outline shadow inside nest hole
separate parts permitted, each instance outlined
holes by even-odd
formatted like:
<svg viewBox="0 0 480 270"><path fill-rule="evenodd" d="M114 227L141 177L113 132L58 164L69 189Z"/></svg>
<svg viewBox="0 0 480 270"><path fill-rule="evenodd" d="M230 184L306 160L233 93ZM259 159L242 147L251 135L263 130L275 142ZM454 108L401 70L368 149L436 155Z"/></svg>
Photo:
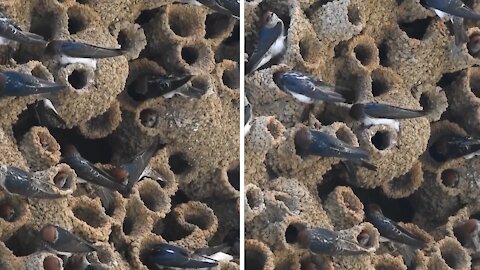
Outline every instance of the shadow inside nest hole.
<svg viewBox="0 0 480 270"><path fill-rule="evenodd" d="M397 222L412 222L415 214L415 209L409 198L393 199L389 198L382 192L381 188L369 189L360 188L352 185L348 175L344 167L340 164L335 164L328 172L324 174L322 183L317 185L317 189L318 195L321 201L325 201L330 193L333 192L336 187L343 186L347 186L351 187L356 196L357 196L365 207L367 204L372 203L378 204L381 208L385 216Z"/></svg>

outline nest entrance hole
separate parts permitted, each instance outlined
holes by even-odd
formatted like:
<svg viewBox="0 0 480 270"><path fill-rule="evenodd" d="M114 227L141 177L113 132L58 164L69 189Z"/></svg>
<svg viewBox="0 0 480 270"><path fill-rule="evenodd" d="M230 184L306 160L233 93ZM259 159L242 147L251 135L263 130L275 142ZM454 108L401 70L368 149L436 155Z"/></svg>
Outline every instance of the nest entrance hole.
<svg viewBox="0 0 480 270"><path fill-rule="evenodd" d="M148 108L146 109L141 111L139 115L141 125L142 125L147 128L153 128L158 125L159 117L158 111Z"/></svg>
<svg viewBox="0 0 480 270"><path fill-rule="evenodd" d="M83 221L93 228L99 228L103 223L103 222L100 217L98 212L93 209L81 206L76 206L78 207L73 208L72 211L75 217Z"/></svg>
<svg viewBox="0 0 480 270"><path fill-rule="evenodd" d="M175 175L180 175L188 173L192 168L192 166L189 162L185 154L181 153L174 153L176 154L172 154L169 158L169 164L170 168Z"/></svg>
<svg viewBox="0 0 480 270"><path fill-rule="evenodd" d="M295 244L297 241L297 239L299 232L298 228L293 225L289 225L286 230L285 233L285 238L287 243L291 244Z"/></svg>
<svg viewBox="0 0 480 270"><path fill-rule="evenodd" d="M412 39L423 40L423 39L430 24L433 18L432 17L428 17L424 19L418 19L412 22L400 22L399 25L400 29L406 33L408 37Z"/></svg>
<svg viewBox="0 0 480 270"><path fill-rule="evenodd" d="M198 59L199 57L199 53L197 49L195 47L187 46L188 47L183 47L181 51L181 56L184 61L188 64L191 65L195 63Z"/></svg>
<svg viewBox="0 0 480 270"><path fill-rule="evenodd" d="M14 222L18 215L18 211L15 206L14 206L10 203L4 200L0 202L0 218L8 222Z"/></svg>
<svg viewBox="0 0 480 270"><path fill-rule="evenodd" d="M239 165L237 165L227 170L227 174L228 180L230 184L235 190L240 191L240 169Z"/></svg>
<svg viewBox="0 0 480 270"><path fill-rule="evenodd" d="M75 69L68 77L68 81L73 88L78 90L86 87L88 83L88 72L85 70L79 69Z"/></svg>
<svg viewBox="0 0 480 270"><path fill-rule="evenodd" d="M467 263L464 256L464 252L461 251L462 247L460 246L454 245L453 243L449 244L447 242L446 246L440 248L442 258L443 258L445 262L450 268L455 269L460 269L464 268Z"/></svg>
<svg viewBox="0 0 480 270"><path fill-rule="evenodd" d="M203 216L201 212L192 212L194 211L187 213L186 212L184 217L186 222L197 226L202 230L206 230L211 227L212 223L206 212L203 213Z"/></svg>
<svg viewBox="0 0 480 270"><path fill-rule="evenodd" d="M229 16L223 14L217 13L211 13L213 14L208 14L206 17L205 24L205 28L206 32L205 37L207 39L213 39L217 38L221 36L225 33L226 30L226 26L230 25L229 24L230 20Z"/></svg>
<svg viewBox="0 0 480 270"><path fill-rule="evenodd" d="M134 228L135 221L129 216L131 215L127 215L125 218L123 223L122 224L122 230L125 235L129 235L133 232Z"/></svg>
<svg viewBox="0 0 480 270"><path fill-rule="evenodd" d="M388 57L389 51L390 50L386 41L384 40L379 44L377 48L378 48L379 57L380 65L385 67L389 67L389 61Z"/></svg>
<svg viewBox="0 0 480 270"><path fill-rule="evenodd" d="M160 234L166 241L177 241L185 238L190 235L193 231L187 230L178 224L173 217L173 215L169 213L163 221L163 223L161 219L154 227L154 228L153 232L156 234Z"/></svg>
<svg viewBox="0 0 480 270"><path fill-rule="evenodd" d="M373 47L368 45L369 44L358 44L354 49L355 57L359 60L362 65L367 66L373 63L375 53Z"/></svg>
<svg viewBox="0 0 480 270"><path fill-rule="evenodd" d="M194 17L188 16L181 16L176 12L169 12L169 16L168 21L170 29L177 35L181 37L188 37L196 34L197 29L196 28L196 23L197 22L193 21Z"/></svg>
<svg viewBox="0 0 480 270"><path fill-rule="evenodd" d="M160 190L154 190L157 188L155 188L144 187L139 190L140 197L146 207L150 210L155 212L160 210L164 199L163 192L162 194Z"/></svg>
<svg viewBox="0 0 480 270"><path fill-rule="evenodd" d="M446 169L441 172L441 176L440 177L443 185L450 188L454 188L458 186L460 179L460 175L458 171L454 169Z"/></svg>
<svg viewBox="0 0 480 270"><path fill-rule="evenodd" d="M372 74L372 86L371 84L372 91L372 95L375 97L385 94L391 91L392 89L392 84L390 80L388 79L387 75L382 73L381 71L375 70Z"/></svg>
<svg viewBox="0 0 480 270"><path fill-rule="evenodd" d="M392 143L392 140L390 132L386 131L377 131L373 137L372 135L371 141L372 145L378 150L381 151L386 149L390 147Z"/></svg>
<svg viewBox="0 0 480 270"><path fill-rule="evenodd" d="M171 206L172 210L176 205L186 203L190 201L190 198L181 190L177 190L177 191L171 199L171 203L172 207Z"/></svg>
<svg viewBox="0 0 480 270"><path fill-rule="evenodd" d="M135 23L142 26L142 27L147 24L153 19L154 19L157 14L164 8L162 6L161 8L149 9L143 10L138 16L135 20Z"/></svg>
<svg viewBox="0 0 480 270"><path fill-rule="evenodd" d="M68 12L68 30L71 35L77 34L78 33L86 29L88 25L88 23L85 17L83 17L82 12L79 10L69 9Z"/></svg>
<svg viewBox="0 0 480 270"><path fill-rule="evenodd" d="M263 270L265 265L267 261L267 255L260 251L261 250L254 249L250 249L247 247L245 251L245 269L254 270Z"/></svg>
<svg viewBox="0 0 480 270"><path fill-rule="evenodd" d="M132 47L132 39L131 39L129 34L127 31L127 29L122 29L118 34L117 41L120 46L122 49L123 50L127 50Z"/></svg>
<svg viewBox="0 0 480 270"><path fill-rule="evenodd" d="M239 89L240 83L240 76L239 71L236 67L235 69L224 70L222 77L222 81L224 85L231 89Z"/></svg>

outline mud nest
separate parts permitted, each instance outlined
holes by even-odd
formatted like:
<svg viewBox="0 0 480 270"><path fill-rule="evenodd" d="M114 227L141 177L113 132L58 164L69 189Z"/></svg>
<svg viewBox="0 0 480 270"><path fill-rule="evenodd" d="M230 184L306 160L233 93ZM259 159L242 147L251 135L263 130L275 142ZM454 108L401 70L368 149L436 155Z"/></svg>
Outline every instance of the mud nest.
<svg viewBox="0 0 480 270"><path fill-rule="evenodd" d="M476 251L463 243L453 228L471 218L478 218L480 182L474 178L479 173L478 160L458 159L447 161L438 158L429 150L436 140L446 135L463 135L478 136L478 67L479 60L470 55L466 45L457 47L447 24L416 0L399 1L349 0L321 1L281 1L259 0L246 2L245 25L246 54L250 55L254 50L263 14L270 10L284 21L287 34L287 47L284 54L245 78L246 93L253 108L254 118L251 129L245 140L246 236L250 244L246 246L246 256L259 261L257 269L311 269L312 265L319 269L407 269L405 262L395 251L383 244L373 253L362 256L327 256L314 254L297 247L295 237L302 227L320 227L338 231L355 229L363 226L365 218L364 207L367 203L376 203L381 206L385 215L425 239L431 239L425 248L414 254L415 269L471 269L471 256ZM348 116L348 104L303 104L281 91L273 81L273 73L286 70L295 70L315 76L327 82L347 87L352 91L343 93L347 103L366 102L380 102L409 108L429 110L428 117L402 121L398 132L382 126L362 128ZM352 184L338 158L301 157L296 154L294 139L296 131L304 126L324 130L340 139L361 147L369 152L371 162L378 167L376 172L362 168L357 171L357 182ZM479 31L475 24L467 22L469 36ZM479 9L475 1L469 1L472 8ZM449 180L453 175L457 181Z"/></svg>
<svg viewBox="0 0 480 270"><path fill-rule="evenodd" d="M51 260L54 264L56 258L45 252L39 253L26 241L47 223L56 224L103 248L107 254L97 254L99 261L111 269L146 269L145 254L154 244L167 242L190 249L198 249L221 244L234 233L239 231L239 213L238 209L239 189L239 89L234 76L238 73L239 37L239 20L214 12L203 6L180 4L165 0L145 1L82 1L66 0L26 1L8 0L0 4L1 9L26 30L43 36L46 40L59 39L70 39L106 47L123 47L125 56L100 60L95 70L80 64L58 67L34 48L21 45L12 50L2 45L0 49L12 53L4 62L0 70L16 70L65 84L70 88L59 96L57 110L65 122L42 128L31 110L37 100L33 97L12 98L1 100L0 164L19 167L32 172L39 171L53 177L59 170L70 174L67 183L77 187L72 194L56 200L25 199L0 191L0 209L6 209L0 217L0 269L40 269ZM65 144L74 144L84 158L102 168L127 161L154 141L159 141L162 146L148 164L157 173L163 176L165 181L156 181L147 177L135 184L130 195L115 193L113 207L105 209L99 199L87 185L80 184L69 166L60 162L60 154ZM130 91L139 77L147 72L162 75L187 73L192 75L191 84L202 92L198 98L173 97L169 99L160 97L138 101ZM238 263L222 264L221 269L238 269ZM147 116L156 121L146 121Z"/></svg>

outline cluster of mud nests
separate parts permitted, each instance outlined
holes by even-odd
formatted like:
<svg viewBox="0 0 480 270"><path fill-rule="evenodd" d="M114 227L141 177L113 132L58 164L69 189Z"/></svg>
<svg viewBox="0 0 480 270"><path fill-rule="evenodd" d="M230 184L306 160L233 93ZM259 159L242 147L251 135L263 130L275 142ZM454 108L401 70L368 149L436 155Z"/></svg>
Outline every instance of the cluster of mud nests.
<svg viewBox="0 0 480 270"><path fill-rule="evenodd" d="M285 53L245 78L245 90L253 109L254 120L245 140L245 201L246 260L248 269L408 269L437 269L478 269L479 248L469 244L456 228L469 219L480 219L480 164L478 159L459 158L447 160L431 149L439 139L453 135L479 136L480 80L479 60L470 55L466 45L457 47L448 25L417 0L336 0L330 1L292 0L286 1L258 0L245 3L245 25L246 55L253 52L265 12L272 11L284 22L287 33ZM321 227L350 235L353 242L364 231L378 237L378 231L365 221L365 206L371 202L380 205L384 214L426 242L426 246L413 252L408 260L397 247L381 243L374 251L360 256L334 256L318 255L300 247L296 241L299 232L306 227ZM349 105L340 103L303 104L279 89L273 79L273 73L286 70L296 70L348 88L343 95L349 104L361 102L379 102L407 108L428 110L429 114L425 117L401 121L399 130L380 125L364 128L349 116ZM297 131L305 126L327 132L348 143L359 146L370 153L369 161L377 167L376 171L359 168L356 173L357 182L352 182L338 158L302 157L297 154L294 138ZM466 22L469 36L478 35L480 28L471 22ZM480 6L472 1L464 1L479 12Z"/></svg>
<svg viewBox="0 0 480 270"><path fill-rule="evenodd" d="M104 252L91 255L109 269L147 269L145 258L153 245L166 242L193 250L218 245L239 237L239 105L240 95L238 79L239 47L239 21L229 16L217 13L203 6L180 4L165 0L140 1L66 0L8 0L0 2L0 8L26 30L43 36L46 40L59 39L75 40L104 47L122 48L125 52L123 56L99 60L95 70L80 63L59 67L33 47L23 44L10 47L0 45L2 56L0 70L15 70L68 85L68 89L58 96L57 111L65 122L43 127L34 113L35 97L8 98L0 100L0 164L14 166L49 177L54 182L66 175L66 184L72 192L61 198L50 200L25 198L0 191L0 269L43 269L56 260L54 254L44 251L39 252L33 241L41 227L49 223L58 225L101 248ZM130 194L115 193L112 206L107 210L88 185L79 182L73 170L60 159L64 144L74 144L82 156L100 168L108 170L112 164L122 164L154 142L158 141L161 146L148 164L164 181L145 177L134 186ZM134 93L143 74L192 74L191 84L199 93L196 97L140 98ZM239 269L236 260L220 265L219 269Z"/></svg>

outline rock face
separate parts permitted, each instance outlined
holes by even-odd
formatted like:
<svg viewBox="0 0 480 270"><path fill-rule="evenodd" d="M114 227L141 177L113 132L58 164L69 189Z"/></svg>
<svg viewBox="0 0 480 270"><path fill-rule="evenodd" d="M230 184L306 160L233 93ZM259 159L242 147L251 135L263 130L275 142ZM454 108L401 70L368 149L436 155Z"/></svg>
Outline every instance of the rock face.
<svg viewBox="0 0 480 270"><path fill-rule="evenodd" d="M95 69L79 64L59 66L39 48L24 45L0 46L2 54L1 71L16 70L67 85L68 89L55 98L56 109L66 123L54 123L45 127L37 122L33 108L38 97L7 98L0 100L0 164L14 166L30 171L38 177L50 181L61 172L68 176L68 187L59 191L64 197L52 200L26 199L0 191L0 206L14 210L14 215L0 216L0 269L41 269L49 263L56 263L56 256L47 252L37 252L32 237L47 223L56 224L101 247L105 254L93 254L103 264L111 269L146 269L146 253L154 244L167 242L191 249L197 249L222 243L239 231L239 99L239 21L201 6L174 3L174 1L44 0L7 0L0 3L0 8L26 30L44 36L47 40L60 39L80 41L104 47L120 47L126 52L123 56L99 60ZM163 146L148 163L155 172L163 176L164 182L147 177L135 184L131 194L125 196L115 191L112 209L104 209L99 198L88 185L79 182L73 170L60 159L65 144L72 142L86 159L105 169L128 160L156 140ZM138 85L137 80L146 73L164 74L193 74L191 84L202 92L199 98L174 97L169 100L161 97L139 101L131 94ZM238 269L238 262L223 263L218 269ZM156 121L145 126L145 114L154 115Z"/></svg>
<svg viewBox="0 0 480 270"><path fill-rule="evenodd" d="M246 91L253 108L254 119L251 130L245 139L246 227L246 260L257 260L260 269L408 269L398 250L390 250L382 242L375 253L359 256L343 256L333 257L313 254L299 247L294 240L299 230L305 227L322 227L353 235L372 224L365 222L364 205L373 202L379 204L385 214L428 242L426 247L413 255L417 269L470 269L475 251L455 235L453 228L470 218L480 218L480 183L476 177L480 171L477 159L459 159L443 162L431 155L430 148L441 136L452 134L478 136L478 68L479 60L472 56L465 45L457 47L453 37L446 24L431 11L423 7L418 0L393 1L351 0L318 1L308 0L294 0L282 1L258 0L245 2L245 25L246 55L253 53L263 12L272 10L283 20L288 31L287 48L283 56L245 78ZM301 157L296 154L294 139L296 132L304 126L321 130L368 151L371 163L377 166L377 172L360 168L357 172L357 182L351 183L337 158ZM303 104L281 91L273 81L273 73L292 69L313 75L325 81L349 88L349 92L342 93L349 104ZM402 107L428 110L427 117L401 121L399 131L383 126L362 127L348 115L350 104L359 102L380 102ZM457 185L445 185L444 172L456 175L459 180ZM468 35L476 35L480 31L473 23L467 21Z"/></svg>

